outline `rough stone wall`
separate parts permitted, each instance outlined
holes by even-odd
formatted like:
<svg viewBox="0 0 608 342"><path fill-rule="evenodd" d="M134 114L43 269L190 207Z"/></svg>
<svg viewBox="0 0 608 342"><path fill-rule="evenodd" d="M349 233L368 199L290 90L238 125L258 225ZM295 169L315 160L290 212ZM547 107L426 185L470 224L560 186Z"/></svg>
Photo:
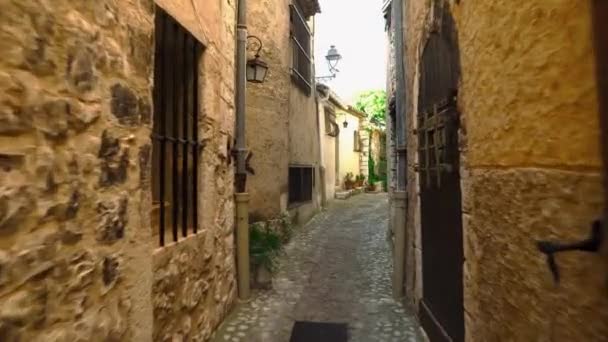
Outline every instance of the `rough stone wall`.
<svg viewBox="0 0 608 342"><path fill-rule="evenodd" d="M234 113L234 103L235 1L219 2L176 0L159 2L162 6L200 40L205 47L199 66L200 109L199 136L207 143L201 155L201 165L199 169L199 232L180 241L155 250L152 259L153 272L152 301L154 312L154 326L153 335L155 341L181 340L194 341L207 341L228 312L236 296L236 275L234 251L234 241L233 164L229 164L229 147L233 141Z"/></svg>
<svg viewBox="0 0 608 342"><path fill-rule="evenodd" d="M379 167L381 158L381 154L385 151L383 146L381 145L382 141L381 138L382 132L378 130L373 130L370 135L370 154L374 162L374 172L376 175L380 175Z"/></svg>
<svg viewBox="0 0 608 342"><path fill-rule="evenodd" d="M359 174L366 176L366 181L369 180L369 167L368 165L369 161L368 159L370 151L370 136L369 132L366 128L367 124L365 122L360 122L360 127L359 131L361 151L359 154ZM363 121L363 119L359 120Z"/></svg>
<svg viewBox="0 0 608 342"><path fill-rule="evenodd" d="M145 203L149 201L148 189L143 186L149 173L143 163L149 152L153 8L151 1L125 1L7 0L0 3L0 173L0 341L102 341L150 340L152 320L150 301L152 272L149 260L152 248Z"/></svg>
<svg viewBox="0 0 608 342"><path fill-rule="evenodd" d="M418 86L418 66L423 46L422 35L428 20L430 1L405 1L404 10L404 50L404 55L407 61L405 65L406 81L406 104L405 109L408 116L406 124L407 130L406 134L407 150L407 180L406 251L405 292L408 303L417 308L422 295L422 251L420 225L419 178L414 166L418 164L418 145L417 136L412 133L417 127L417 122L416 118L417 112Z"/></svg>
<svg viewBox="0 0 608 342"><path fill-rule="evenodd" d="M248 190L251 194L250 210L253 221L268 220L279 216L287 207L289 144L289 94L291 85L290 74L291 62L289 32L289 0L279 1L249 1L248 6L248 34L258 36L263 43L263 48L260 52L260 58L268 63L269 69L265 82L261 84L247 83L247 138L248 146L253 153L251 164L257 174L248 177ZM252 48L248 53L252 59L255 52Z"/></svg>
<svg viewBox="0 0 608 342"><path fill-rule="evenodd" d="M562 276L561 286L554 285L544 256L536 250L534 239L580 240L588 236L591 222L602 213L602 192L600 178L599 135L588 2L540 1L496 1L448 3L457 23L462 71L458 102L461 115L461 174L465 262L464 292L466 339L470 341L513 340L575 340L598 341L608 338L608 299L601 257L593 254L565 253L557 257ZM407 250L406 288L416 305L422 294L420 228L417 175L411 167L417 161L415 136L409 135L408 144L410 170L408 174L408 236L413 246ZM429 21L429 2L407 1L406 47L410 117L407 131L414 129L417 110L419 62Z"/></svg>
<svg viewBox="0 0 608 342"><path fill-rule="evenodd" d="M0 330L0 341L149 341L183 337L190 340L206 340L224 315L234 297L232 173L227 163L227 145L232 140L234 79L234 4L197 1L167 1L161 5L207 46L201 64L201 136L207 143L201 162L200 233L174 245L153 251L158 246L150 224L151 194L151 139L154 2L144 0L107 1L28 0L0 2L0 109Z"/></svg>
<svg viewBox="0 0 608 342"><path fill-rule="evenodd" d="M535 248L534 239L580 240L589 236L591 220L601 217L602 190L600 178L599 134L589 1L539 1L503 1L465 2L453 8L458 25L463 77L459 102L465 119L466 145L465 172L462 179L465 243L465 299L467 338L471 340L545 340L555 336L562 340L600 341L608 338L608 300L606 278L600 256L581 253L566 253L556 257L563 277L561 285L554 286L545 259Z"/></svg>

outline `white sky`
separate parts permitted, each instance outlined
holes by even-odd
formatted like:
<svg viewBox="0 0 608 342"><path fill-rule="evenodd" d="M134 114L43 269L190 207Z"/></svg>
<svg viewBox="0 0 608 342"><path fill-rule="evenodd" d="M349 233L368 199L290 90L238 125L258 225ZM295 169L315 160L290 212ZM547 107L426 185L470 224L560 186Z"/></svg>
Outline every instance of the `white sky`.
<svg viewBox="0 0 608 342"><path fill-rule="evenodd" d="M356 94L364 90L377 89L385 89L387 39L384 30L384 19L381 12L382 0L320 0L321 12L315 16L315 59L317 76L330 75L325 57L330 45L335 45L342 57L337 67L340 71L335 79L323 82L329 86L345 101L351 102Z"/></svg>

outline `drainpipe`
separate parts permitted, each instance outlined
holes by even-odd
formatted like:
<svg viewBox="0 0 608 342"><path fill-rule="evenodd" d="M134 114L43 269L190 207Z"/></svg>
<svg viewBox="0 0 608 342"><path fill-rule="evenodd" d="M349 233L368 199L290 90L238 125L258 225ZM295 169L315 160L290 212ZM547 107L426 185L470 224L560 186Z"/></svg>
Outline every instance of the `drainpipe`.
<svg viewBox="0 0 608 342"><path fill-rule="evenodd" d="M395 218L394 223L394 231L395 237L393 271L393 295L395 299L400 299L404 296L405 274L406 240L406 223L407 205L406 182L406 166L407 160L405 131L406 133L406 89L404 60L403 5L404 0L394 0L391 8L395 35L394 39L395 45L395 63L397 83L396 88L396 125L395 129L397 157L396 188L393 195L394 211Z"/></svg>
<svg viewBox="0 0 608 342"><path fill-rule="evenodd" d="M326 179L328 170L326 168L324 146L325 148L324 139L324 130L322 126L324 123L326 112L325 103L329 101L330 91L328 87L327 93L323 95L323 92L319 91L316 92L317 114L317 122L319 145L320 178L321 184L321 203L322 207L326 207L328 202L327 196L327 192ZM320 114L323 113L323 116Z"/></svg>
<svg viewBox="0 0 608 342"><path fill-rule="evenodd" d="M241 300L247 300L250 296L250 274L249 251L249 232L248 211L249 195L246 191L247 169L247 149L245 136L246 80L246 45L247 35L246 12L246 0L238 0L237 7L237 30L236 53L236 92L235 96L236 106L236 121L235 125L236 137L235 147L233 153L236 158L235 192L236 214L236 233L237 267L238 295Z"/></svg>

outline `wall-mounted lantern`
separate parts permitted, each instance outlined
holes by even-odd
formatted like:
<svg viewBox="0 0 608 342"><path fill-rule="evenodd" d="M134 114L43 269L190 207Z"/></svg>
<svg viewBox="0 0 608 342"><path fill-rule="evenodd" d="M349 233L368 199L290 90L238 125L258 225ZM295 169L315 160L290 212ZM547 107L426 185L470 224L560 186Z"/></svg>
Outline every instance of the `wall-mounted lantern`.
<svg viewBox="0 0 608 342"><path fill-rule="evenodd" d="M348 122L345 118L345 121L343 123L343 127L346 128L347 128L348 124Z"/></svg>
<svg viewBox="0 0 608 342"><path fill-rule="evenodd" d="M247 37L248 41L250 39L256 41L250 45L257 49L254 58L247 61L246 72L246 77L248 82L257 83L263 83L266 77L268 69L268 64L261 60L259 54L262 48L262 43L260 39L256 36L251 35Z"/></svg>
<svg viewBox="0 0 608 342"><path fill-rule="evenodd" d="M317 81L321 81L334 79L336 77L336 73L340 71L336 68L338 63L342 58L342 57L338 52L335 46L336 45L331 45L325 57L326 61L327 60L329 68L331 75L325 76L316 77Z"/></svg>

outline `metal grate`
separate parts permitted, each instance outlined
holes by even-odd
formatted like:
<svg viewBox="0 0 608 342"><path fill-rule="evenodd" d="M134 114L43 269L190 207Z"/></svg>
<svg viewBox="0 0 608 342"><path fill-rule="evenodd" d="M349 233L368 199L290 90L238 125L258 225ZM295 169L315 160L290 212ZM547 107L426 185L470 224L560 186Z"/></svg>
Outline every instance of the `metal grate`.
<svg viewBox="0 0 608 342"><path fill-rule="evenodd" d="M196 234L198 227L198 174L199 154L203 146L198 137L198 112L199 106L198 67L203 48L195 38L169 15L157 6L156 10L155 27L154 98L154 111L152 140L153 144L153 170L152 174L154 214L153 220L158 226L159 242L161 247L165 245L167 226L171 227L170 236L174 242L178 241L180 227L182 236L186 237L189 230Z"/></svg>
<svg viewBox="0 0 608 342"><path fill-rule="evenodd" d="M292 333L289 342L346 342L348 339L348 325L345 323L332 323L320 322L296 321L292 329Z"/></svg>
<svg viewBox="0 0 608 342"><path fill-rule="evenodd" d="M314 168L310 166L289 166L289 176L288 180L289 186L289 204L308 202L312 200L312 194L315 180L314 177Z"/></svg>
<svg viewBox="0 0 608 342"><path fill-rule="evenodd" d="M298 7L298 5L294 4L290 5L291 35L293 50L293 55L292 76L295 83L308 95L310 95L312 90L311 79L312 69L311 46L311 38L312 34L309 29L305 19L301 13L303 12Z"/></svg>
<svg viewBox="0 0 608 342"><path fill-rule="evenodd" d="M452 147L458 144L455 128L457 117L456 106L453 97L442 101L434 105L432 110L421 113L418 118L419 121L416 133L419 134L419 169L421 180L421 185L427 187L435 186L441 187L442 174L454 172L457 161L452 152Z"/></svg>

